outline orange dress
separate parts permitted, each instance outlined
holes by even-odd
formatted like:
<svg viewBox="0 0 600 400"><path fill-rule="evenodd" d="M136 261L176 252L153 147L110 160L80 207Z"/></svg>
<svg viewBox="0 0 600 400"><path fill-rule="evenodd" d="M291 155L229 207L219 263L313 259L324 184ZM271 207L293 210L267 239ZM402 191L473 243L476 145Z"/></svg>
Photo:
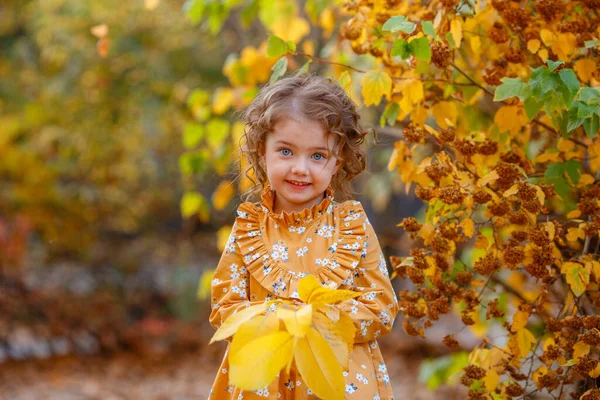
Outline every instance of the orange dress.
<svg viewBox="0 0 600 400"><path fill-rule="evenodd" d="M335 202L329 187L322 202L300 212L275 214L272 210L275 195L268 186L262 193L262 202L258 204L247 202L239 206L232 232L214 275L211 286L211 308L210 323L216 329L229 316L238 310L275 298L298 299L297 289L299 280L309 274L315 275L324 286L362 291L366 294L338 305L353 318L356 328L355 345L350 355L349 370L344 372L346 399L383 400L394 399L386 366L376 339L390 331L398 310L397 300L389 278L386 263L374 231L359 201ZM289 375L283 369L272 383L256 392L245 392L229 384L227 351L210 392L209 399L249 400L254 399L318 399L308 388L297 371L292 368Z"/></svg>

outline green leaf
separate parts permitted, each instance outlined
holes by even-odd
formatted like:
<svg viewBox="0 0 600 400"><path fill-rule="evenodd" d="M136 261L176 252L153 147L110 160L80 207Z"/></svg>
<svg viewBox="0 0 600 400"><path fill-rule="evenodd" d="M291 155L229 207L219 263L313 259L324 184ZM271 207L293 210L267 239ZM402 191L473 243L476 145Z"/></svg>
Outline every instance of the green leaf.
<svg viewBox="0 0 600 400"><path fill-rule="evenodd" d="M581 103L575 103L573 107L569 110L569 118L567 127L567 131L570 132L572 131L583 124L584 120L584 118L579 118L578 115L578 104L581 105Z"/></svg>
<svg viewBox="0 0 600 400"><path fill-rule="evenodd" d="M270 57L279 57L286 53L288 49L288 47L284 40L274 35L270 35L268 42L267 51L267 55Z"/></svg>
<svg viewBox="0 0 600 400"><path fill-rule="evenodd" d="M587 49L600 46L600 42L596 40L594 40L584 41L585 47Z"/></svg>
<svg viewBox="0 0 600 400"><path fill-rule="evenodd" d="M208 157L206 151L196 151L194 152L189 152L182 154L179 158L179 167L181 172L185 175L198 174L202 173L205 169L207 162Z"/></svg>
<svg viewBox="0 0 600 400"><path fill-rule="evenodd" d="M544 177L547 179L552 179L557 177L561 177L563 175L565 167L564 163L553 163L549 165L548 166L545 172Z"/></svg>
<svg viewBox="0 0 600 400"><path fill-rule="evenodd" d="M600 120L598 116L594 114L593 116L585 120L583 123L584 128L586 132L590 138L594 138L597 133L600 126Z"/></svg>
<svg viewBox="0 0 600 400"><path fill-rule="evenodd" d="M273 71L269 83L273 83L277 81L280 77L284 75L287 69L287 59L284 55L274 64L271 70Z"/></svg>
<svg viewBox="0 0 600 400"><path fill-rule="evenodd" d="M575 93L579 91L580 87L580 83L576 75L572 69L564 69L559 72L559 75L561 79L565 84L571 92Z"/></svg>
<svg viewBox="0 0 600 400"><path fill-rule="evenodd" d="M572 106L573 99L575 95L575 93L569 90L569 89L566 85L561 83L557 89L557 91L561 93L565 106L569 108Z"/></svg>
<svg viewBox="0 0 600 400"><path fill-rule="evenodd" d="M571 180L574 184L578 184L580 177L582 167L580 162L575 160L568 160L565 164L565 171Z"/></svg>
<svg viewBox="0 0 600 400"><path fill-rule="evenodd" d="M565 63L563 62L565 61L556 61L556 62L549 59L547 61L548 68L549 66L550 71L554 71L557 67Z"/></svg>
<svg viewBox="0 0 600 400"><path fill-rule="evenodd" d="M450 48L452 49L456 48L456 44L455 43L451 32L447 32L445 36L445 38L448 42Z"/></svg>
<svg viewBox="0 0 600 400"><path fill-rule="evenodd" d="M400 109L399 104L395 102L391 103L388 103L380 119L380 126L382 127L385 125L386 121L388 125L392 126L395 122Z"/></svg>
<svg viewBox="0 0 600 400"><path fill-rule="evenodd" d="M230 123L226 120L218 118L213 118L208 122L206 126L206 130L208 134L206 138L209 145L212 150L216 151L221 148L224 144L225 140L229 138Z"/></svg>
<svg viewBox="0 0 600 400"><path fill-rule="evenodd" d="M202 125L195 123L187 123L184 129L183 136L183 143L186 148L189 149L196 147L203 138L205 133L204 127Z"/></svg>
<svg viewBox="0 0 600 400"><path fill-rule="evenodd" d="M496 88L494 97L494 101L501 101L513 97L517 97L522 100L529 94L529 86L518 78L502 78L502 84Z"/></svg>
<svg viewBox="0 0 600 400"><path fill-rule="evenodd" d="M399 56L403 59L407 59L411 54L411 52L408 43L405 39L400 39L402 40L395 40L393 43L393 47L391 51L391 55L394 56Z"/></svg>
<svg viewBox="0 0 600 400"><path fill-rule="evenodd" d="M588 86L584 86L579 93L579 98L580 100L589 104L596 104L600 103L600 90Z"/></svg>
<svg viewBox="0 0 600 400"><path fill-rule="evenodd" d="M299 68L295 74L295 76L299 76L308 72L309 71L309 67L312 62L312 59L309 59L300 69Z"/></svg>
<svg viewBox="0 0 600 400"><path fill-rule="evenodd" d="M292 53L296 52L296 44L291 40L286 41L288 52Z"/></svg>
<svg viewBox="0 0 600 400"><path fill-rule="evenodd" d="M423 31L425 34L433 37L436 37L436 34L432 21L422 21L421 23Z"/></svg>
<svg viewBox="0 0 600 400"><path fill-rule="evenodd" d="M527 117L531 120L537 115L544 105L543 102L539 102L534 98L530 96L530 97L526 98L524 104L524 108L526 112Z"/></svg>
<svg viewBox="0 0 600 400"><path fill-rule="evenodd" d="M183 7L184 11L190 20L195 24L199 23L203 18L206 6L206 2L203 0L189 0L185 2Z"/></svg>
<svg viewBox="0 0 600 400"><path fill-rule="evenodd" d="M577 117L580 118L588 118L590 117L597 111L598 107L596 106L591 106L585 103L577 102L577 113Z"/></svg>
<svg viewBox="0 0 600 400"><path fill-rule="evenodd" d="M421 37L411 41L408 45L410 50L415 56L415 57L424 61L430 61L432 56L429 39L425 37Z"/></svg>
<svg viewBox="0 0 600 400"><path fill-rule="evenodd" d="M555 89L561 85L561 82L557 74L554 73L550 73L546 76L545 76L541 83L541 90L542 94L548 93L555 90Z"/></svg>
<svg viewBox="0 0 600 400"><path fill-rule="evenodd" d="M252 0L249 5L246 6L241 12L241 20L245 28L249 28L252 22L257 18L259 9L259 2L256 0Z"/></svg>
<svg viewBox="0 0 600 400"><path fill-rule="evenodd" d="M413 22L408 21L405 16L393 16L385 22L382 28L383 31L390 31L392 32L401 31L405 33L410 34L415 30L416 26Z"/></svg>
<svg viewBox="0 0 600 400"><path fill-rule="evenodd" d="M185 219L196 214L202 210L202 209L207 207L207 203L206 200L202 194L195 192L189 192L185 193L181 200L180 205L181 214Z"/></svg>

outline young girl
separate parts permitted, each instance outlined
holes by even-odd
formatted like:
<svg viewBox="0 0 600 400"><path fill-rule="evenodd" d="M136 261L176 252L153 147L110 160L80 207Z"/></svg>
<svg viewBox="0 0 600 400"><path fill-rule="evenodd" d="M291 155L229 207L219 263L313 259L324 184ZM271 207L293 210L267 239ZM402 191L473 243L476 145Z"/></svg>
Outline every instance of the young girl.
<svg viewBox="0 0 600 400"><path fill-rule="evenodd" d="M375 339L390 332L398 309L397 300L389 279L385 260L374 231L359 201L335 202L333 192L348 194L351 180L365 169L365 156L361 146L366 133L361 127L355 105L335 81L313 75L283 78L263 88L244 114L246 128L243 151L254 173L255 184L254 193L260 193L260 203L245 202L239 206L231 235L214 275L211 287L211 325L217 329L230 315L243 308L277 298L298 299L297 289L299 280L309 274L315 275L325 286L365 292L361 297L338 305L354 319L356 330L355 345L350 355L349 370L344 372L346 398L383 400L394 398L384 359ZM226 352L208 399L316 399L293 367L288 376L284 369L270 385L256 392L245 392L228 384L229 365Z"/></svg>

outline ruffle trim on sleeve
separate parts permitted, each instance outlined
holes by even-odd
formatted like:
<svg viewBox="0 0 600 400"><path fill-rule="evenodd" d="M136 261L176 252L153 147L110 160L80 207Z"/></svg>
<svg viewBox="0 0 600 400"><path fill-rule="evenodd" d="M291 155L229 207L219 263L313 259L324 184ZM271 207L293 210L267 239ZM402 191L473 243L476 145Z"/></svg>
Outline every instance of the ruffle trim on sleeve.
<svg viewBox="0 0 600 400"><path fill-rule="evenodd" d="M261 286L280 298L298 298L297 290L299 280L309 274L288 270L280 258L274 258L264 238L266 213L261 206L248 202L240 205L238 209L236 238L247 269ZM336 289L340 286L352 284L355 270L364 254L364 246L366 227L366 215L359 201L347 201L340 204L334 203L334 212L336 228L333 243L329 249L333 254L319 270L314 274L324 286Z"/></svg>

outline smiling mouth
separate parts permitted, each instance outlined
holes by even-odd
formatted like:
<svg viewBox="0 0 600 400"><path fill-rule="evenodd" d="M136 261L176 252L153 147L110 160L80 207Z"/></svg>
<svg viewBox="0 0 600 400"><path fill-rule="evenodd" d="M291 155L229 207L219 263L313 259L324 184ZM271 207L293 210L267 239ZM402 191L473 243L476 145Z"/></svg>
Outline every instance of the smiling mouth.
<svg viewBox="0 0 600 400"><path fill-rule="evenodd" d="M291 180L288 180L287 182L295 186L300 186L305 187L303 186L308 186L311 184L309 183L303 182Z"/></svg>

